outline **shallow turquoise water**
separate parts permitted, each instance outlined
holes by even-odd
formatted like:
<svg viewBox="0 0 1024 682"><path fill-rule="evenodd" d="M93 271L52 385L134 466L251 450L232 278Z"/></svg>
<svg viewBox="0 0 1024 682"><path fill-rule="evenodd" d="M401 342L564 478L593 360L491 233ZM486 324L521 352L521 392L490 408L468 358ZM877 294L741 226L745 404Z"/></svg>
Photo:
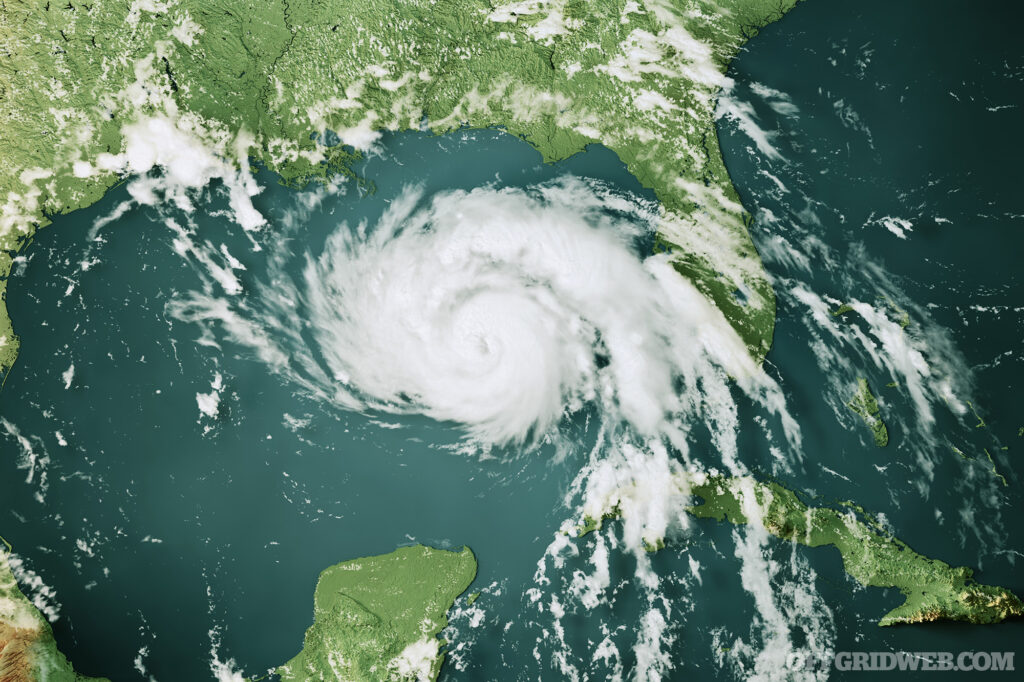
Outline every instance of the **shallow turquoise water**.
<svg viewBox="0 0 1024 682"><path fill-rule="evenodd" d="M470 629L466 615L453 618L462 669L446 666L445 679L559 679L550 662L550 626L524 596L551 536L568 513L561 500L583 454L556 459L551 448L481 460L444 449L461 436L455 427L420 418L344 412L311 400L237 346L198 347L199 329L169 318L164 307L175 293L199 286L195 270L174 253L158 211L136 208L100 231L106 243L89 243L89 228L128 196L122 186L94 206L66 217L38 235L10 285L9 307L25 346L0 398L0 413L49 458L45 489L18 466L18 449L8 437L0 467L0 530L57 594L61 616L55 627L59 644L83 673L135 680L137 656L156 679L208 679L211 641L252 675L292 657L309 622L315 576L329 564L416 541L442 547L471 546L479 559L484 625ZM1016 387L1021 384L1022 286L1018 272L1021 206L1008 149L1019 148L1021 109L987 109L1024 103L1024 65L1012 41L991 38L1015 22L964 14L956 24L921 4L861 3L855 13L835 3L808 2L762 33L734 64L735 100L753 105L781 158L771 160L726 116L720 128L725 159L746 205L756 216L753 233L780 292L779 323L768 371L779 378L803 430L805 462L782 473L753 420L761 411L740 398L742 460L754 471L828 502L850 498L885 517L910 546L935 558L984 568L981 580L1023 591L1011 552L1021 546ZM920 494L912 402L902 390L884 390L890 371L851 349L849 369L818 367L805 310L790 293L797 284L839 300L893 297L901 307L921 306L909 334L947 328L964 367L973 368L975 403L990 429L937 411L939 440L975 456L989 447L1011 487L995 487L984 461L937 455L927 497ZM302 243L282 247L315 253L340 220L372 222L408 182L424 182L426 193L490 183L521 187L573 172L648 197L610 152L598 147L551 168L528 145L496 131L438 138L413 133L385 138L386 155L356 169L377 187L364 197L352 183L309 218ZM702 521L697 532L653 556L654 567L669 578L662 590L680 630L670 653L685 674L724 675L716 650L738 636L755 640L757 610L739 580L732 528ZM879 630L873 623L901 600L892 591L855 589L833 550L795 551L815 571L812 583L833 612L838 650L1012 650L1020 644L1021 623L982 628L953 624ZM563 620L571 648L585 659L607 622L630 670L632 632L646 597L629 580L634 560L613 553L611 569L617 596L591 613L576 608ZM868 376L882 401L893 443L877 450L855 418L844 413L832 381L847 370ZM225 245L246 264L243 285L262 277L263 260L222 214L199 217L202 236ZM257 206L275 221L300 199L264 173ZM226 384L220 420L200 418L195 399L220 372ZM767 247L778 234L820 266L804 272ZM584 445L595 437L591 412L562 425ZM887 216L908 219L914 227L903 240L874 220ZM701 583L685 578L691 556L703 566ZM769 553L785 566L790 548L775 543ZM828 271L813 236L838 260ZM564 575L586 568L585 556L568 560ZM785 93L786 99L757 92L753 82ZM697 449L708 449L706 434L696 434ZM79 262L94 257L100 261L83 272ZM957 512L976 509L973 525ZM74 363L70 389L61 375ZM910 39L927 28L928 43ZM945 49L959 39L962 53Z"/></svg>

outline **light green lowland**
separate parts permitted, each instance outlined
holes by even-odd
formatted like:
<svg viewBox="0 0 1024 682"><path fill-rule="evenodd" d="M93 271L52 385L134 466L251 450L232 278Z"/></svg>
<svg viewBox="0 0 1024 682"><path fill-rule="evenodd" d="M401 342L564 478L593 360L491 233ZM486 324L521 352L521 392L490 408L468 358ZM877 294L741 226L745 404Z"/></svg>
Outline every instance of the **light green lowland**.
<svg viewBox="0 0 1024 682"><path fill-rule="evenodd" d="M315 593L314 623L306 633L302 652L277 670L283 681L350 680L354 682L435 680L445 657L437 634L447 625L447 613L457 597L465 591L476 575L476 560L468 547L456 553L417 545L384 555L351 560L332 566L321 573Z"/></svg>

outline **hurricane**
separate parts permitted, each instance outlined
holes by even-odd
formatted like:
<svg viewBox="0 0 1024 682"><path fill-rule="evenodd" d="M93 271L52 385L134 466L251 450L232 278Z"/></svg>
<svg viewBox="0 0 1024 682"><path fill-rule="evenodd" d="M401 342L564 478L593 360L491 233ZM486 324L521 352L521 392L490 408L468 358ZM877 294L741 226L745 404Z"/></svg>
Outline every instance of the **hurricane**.
<svg viewBox="0 0 1024 682"><path fill-rule="evenodd" d="M672 646L671 609L662 604L663 578L652 567L648 551L665 537L690 535L688 476L720 471L739 476L750 473L739 452L740 405L753 405L762 413L761 432L787 451L785 469L801 462L801 430L788 411L783 388L753 358L725 315L673 267L672 254L655 249L658 212L656 203L595 180L565 175L548 182L524 187L483 186L428 194L415 184L402 189L375 221L338 221L319 247L300 238L311 207L325 200L325 192L313 191L277 227L285 235L267 253L267 270L240 283L226 247L201 241L196 231L167 218L177 251L192 263L203 286L176 294L166 307L173 320L200 326L200 344L241 348L308 397L343 410L401 418L414 414L452 425L462 435L457 452L493 457L573 456L580 465L564 495L565 521L541 559L533 583L554 591L548 598L530 590L527 596L543 616L561 619L566 608L602 608L614 558L602 537L584 547L594 572L565 573L565 562L582 551L570 541L581 518L599 518L615 509L623 528L612 547L635 558L634 577L644 607L633 648L644 653L643 673L652 678L673 667L665 651ZM779 570L760 558L768 534L758 529L735 534L752 588L760 593ZM804 577L799 609L777 604L828 641L831 615ZM554 641L563 674L573 677L582 669L567 641ZM775 632L773 648L785 652L795 647L787 633ZM809 569L795 558L792 571L806 576ZM774 605L770 590L758 598Z"/></svg>
<svg viewBox="0 0 1024 682"><path fill-rule="evenodd" d="M163 307L168 318L197 333L196 342L216 354L238 351L314 403L343 414L360 414L389 429L402 429L406 419L423 418L458 433L457 442L439 446L468 457L516 459L548 456L574 462L574 472L563 491L562 523L540 557L523 603L537 615L529 624L557 634L537 649L567 678L579 678L591 667L565 634L564 619L608 609L627 583L637 608L634 636L610 633L599 647L612 670L630 648L638 679L656 679L676 666L669 652L677 645L676 605L664 599L666 589L700 590L703 564L691 555L689 577L660 572L650 552L668 541L689 542L700 535L689 512L692 482L723 474L747 481L759 471L786 477L813 469L819 453L806 450L804 433L792 414L794 382L770 362L757 363L727 317L673 265L674 254L658 247L659 203L601 181L564 173L548 181L525 185L483 183L469 189L437 189L414 183L392 193L381 212L360 218L312 215L358 187L345 180L296 194L292 207L266 221L273 229L241 231L234 245L206 233L179 201L147 202L169 234L171 248L192 267L195 286L175 290ZM797 220L764 210L756 220L774 230L761 247L781 305L801 321L811 355L828 385L826 404L840 424L851 420L847 397L865 366L875 366L913 408L908 419L894 412L889 423L915 435L905 446L913 455L915 493L927 500L937 455L940 404L957 420L965 414L971 375L952 343L924 308L905 296L883 267L852 245L852 267ZM815 570L791 547L785 563L773 558L768 531L758 522L730 531L742 585L757 607L748 635L733 639L721 662L746 675L777 675L790 655L834 647L835 617L818 590ZM215 428L226 383L218 369L208 391L196 394L205 433ZM467 639L485 614L471 607L452 612L452 631ZM169 176L152 175L135 180L172 198L180 194ZM584 527L610 515L618 519L616 529L580 539ZM983 540L1000 532L996 515L994 527L978 528L965 518L965 530ZM311 421L285 414L285 421L296 434ZM101 244L109 221L99 219L91 234ZM991 480L967 480L962 489L991 488ZM842 303L859 318L852 322L833 313ZM615 568L623 556L631 557L630 576ZM764 443L751 453L750 438Z"/></svg>
<svg viewBox="0 0 1024 682"><path fill-rule="evenodd" d="M206 290L177 298L168 308L177 320L217 324L234 342L252 348L285 376L343 408L401 414L416 413L462 426L468 440L482 447L533 444L556 436L561 419L595 405L610 428L624 428L637 437L679 440L692 416L714 409L708 395L728 398L730 380L752 392L770 390L770 385L723 314L673 268L670 253L651 253L657 213L648 203L572 176L526 188L481 187L468 191L444 191L428 197L416 186L406 188L373 225L340 223L318 253L292 254L274 265L258 297L231 298L235 285L219 285L209 272ZM301 258L301 275L288 275L286 261Z"/></svg>
<svg viewBox="0 0 1024 682"><path fill-rule="evenodd" d="M12 248L0 256L0 363L4 394L0 494L10 511L0 534L0 603L10 595L55 661L92 676L231 680L310 677L648 682L687 678L825 680L845 655L925 661L947 642L995 659L1018 645L1020 623L974 628L1024 613L1015 563L1023 540L1015 453L1024 441L1013 388L1024 376L1017 223L1023 216L1009 155L1022 100L1020 50L979 13L961 12L956 23L918 3L847 8L841 4L729 2L736 11L674 4L528 2L442 13L411 3L363 6L338 23L325 8L288 3L243 15L135 2L125 22L104 20L119 3L76 12L74 23L28 6L14 28L7 204L0 217ZM105 29L126 23L130 49ZM945 40L911 40L923 27Z"/></svg>

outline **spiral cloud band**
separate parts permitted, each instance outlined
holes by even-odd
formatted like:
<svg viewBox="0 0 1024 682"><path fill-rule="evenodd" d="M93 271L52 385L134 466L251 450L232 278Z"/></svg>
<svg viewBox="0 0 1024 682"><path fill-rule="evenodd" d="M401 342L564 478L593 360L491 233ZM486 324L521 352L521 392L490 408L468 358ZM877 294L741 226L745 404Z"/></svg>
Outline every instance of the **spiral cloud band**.
<svg viewBox="0 0 1024 682"><path fill-rule="evenodd" d="M666 652L675 639L668 627L671 606L659 606L662 582L647 551L669 535L689 531L684 470L746 472L738 453L739 391L779 418L794 461L799 462L799 429L787 411L782 390L750 357L744 344L720 311L652 247L658 205L614 191L599 182L569 177L529 188L484 188L428 194L407 187L373 223L336 225L319 248L310 237L302 207L277 226L275 249L265 249L268 271L250 271L244 284L233 273L240 267L224 246L197 242L198 231L175 227L175 248L196 266L203 289L179 296L167 306L172 317L201 325L200 343L219 345L225 340L242 347L311 396L343 409L428 417L457 425L467 450L511 455L550 441L584 457L563 501L572 511L541 560L527 599L562 628L563 596L589 610L610 598L612 559L604 542L635 557L635 583L647 600L634 645L645 679L671 668ZM592 550L571 539L581 518L600 519L613 508L621 518L621 536L593 539L592 572L564 571L566 557ZM589 409L598 417L586 455L568 433L578 433L566 418ZM759 539L738 554L751 576L768 575ZM569 680L577 669L569 645L556 637L554 657ZM798 602L831 617L811 587ZM790 651L787 635L774 638L772 649ZM750 589L760 595L771 593L767 577ZM296 242L311 250L294 254L287 246Z"/></svg>
<svg viewBox="0 0 1024 682"><path fill-rule="evenodd" d="M439 193L428 199L415 187L402 192L373 227L340 225L317 256L307 254L301 282L276 272L272 292L251 299L215 297L212 291L173 303L171 313L184 320L219 320L234 342L255 347L264 358L306 369L284 368L306 384L344 406L402 414L417 413L463 425L470 438L484 446L532 442L551 432L564 415L596 402L604 415L646 437L660 435L667 420L687 410L688 388L707 388L708 376L750 377L756 373L742 342L719 311L670 266L667 255L647 255L655 213L649 205L572 177L528 189L482 189Z"/></svg>

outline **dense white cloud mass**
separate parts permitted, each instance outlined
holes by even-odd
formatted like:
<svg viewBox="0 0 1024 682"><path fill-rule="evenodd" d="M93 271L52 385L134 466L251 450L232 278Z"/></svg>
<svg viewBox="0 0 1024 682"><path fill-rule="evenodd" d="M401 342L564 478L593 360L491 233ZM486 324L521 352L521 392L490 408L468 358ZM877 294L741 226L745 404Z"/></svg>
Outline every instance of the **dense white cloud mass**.
<svg viewBox="0 0 1024 682"><path fill-rule="evenodd" d="M535 441L554 434L562 416L596 403L609 424L624 424L637 437L659 439L672 432L681 444L686 415L711 409L710 420L730 419L730 409L712 406L713 398L730 403L729 377L748 389L770 386L721 312L673 269L665 255L643 255L639 243L650 236L655 208L571 177L557 182L524 190L487 188L438 194L428 199L416 188L406 189L373 226L341 226L329 236L321 254L308 255L301 279L277 271L261 297L236 297L235 282L227 289L213 268L206 291L173 302L171 314L188 321L217 321L233 342L253 348L262 359L317 394L345 407L420 414L462 424L471 440L482 447ZM215 253L198 260L214 264Z"/></svg>
<svg viewBox="0 0 1024 682"><path fill-rule="evenodd" d="M564 412L597 399L643 433L653 435L680 404L672 382L708 356L736 373L749 373L744 346L720 314L660 256L640 259L629 243L638 230L632 222L607 217L603 199L580 181L568 181L532 191L482 189L438 195L425 207L418 192L408 191L365 238L346 229L335 232L322 256L307 267L305 284L313 329L332 376L350 393L384 409L421 411L434 418L462 423L481 442L498 444L548 433Z"/></svg>
<svg viewBox="0 0 1024 682"><path fill-rule="evenodd" d="M608 607L623 584L610 570L623 552L634 559L630 582L643 601L631 646L636 679L661 679L676 667L668 653L678 642L681 607L660 597L670 581L700 590L700 564L691 556L686 576L660 574L647 549L690 532L688 473L716 470L746 476L739 443L741 402L756 406L764 417L754 423L769 438L776 475L804 466L800 432L779 385L751 360L743 343L720 311L674 270L665 254L652 254L651 241L659 212L658 205L573 177L526 188L483 187L425 195L419 187L406 188L373 223L339 223L320 245L305 233L308 215L326 195L322 189L302 194L303 202L273 226L273 248L265 249L266 269L244 265L226 247L201 235L187 214L196 209L177 190L182 184L170 176L145 178L174 207L163 216L176 252L191 263L202 280L200 289L177 294L167 306L171 317L200 325L202 345L242 347L301 391L342 409L428 417L460 426L465 450L502 455L554 442L560 452L580 447L568 434L566 417L588 410L597 417L596 440L565 496L567 522L541 558L529 598L540 622L553 629L543 653L568 679L582 679L588 670L623 668L615 637L599 644L590 663L564 639L562 619ZM828 269L837 260L820 241L779 232L764 244L764 257L790 274L774 283L782 298L805 312L819 362L829 366L837 418L847 417L844 402L859 354L894 373L917 407L920 442L934 446L932 409L940 397L955 412L962 412L955 372L929 370L944 354L925 360L925 347L942 350L941 339L904 333L898 320L876 306L849 301L870 328L870 336L830 313L839 302L820 295L807 280L812 258ZM781 624L798 621L818 650L832 647L835 628L830 611L816 591L814 571L795 559L783 565L771 560L764 530L755 524L734 533L742 580L758 615L747 634L730 639L732 655L721 661L748 675L767 679L782 673L786 656L811 646L795 642ZM599 518L614 509L620 520L613 528L584 540L572 539L580 518ZM216 415L218 388L195 396L202 413ZM586 570L566 570L573 559L585 561ZM925 475L926 487L930 460L918 458Z"/></svg>
<svg viewBox="0 0 1024 682"><path fill-rule="evenodd" d="M252 140L170 112L140 120L124 128L125 150L74 165L82 178L101 170L132 174L128 200L94 225L89 239L135 204L157 207L173 248L201 277L199 290L176 293L166 308L171 317L201 327L200 345L240 347L304 393L341 409L426 417L457 424L467 451L498 455L579 449L568 417L585 411L589 451L565 494L566 520L541 557L526 600L543 633L532 653L565 679L659 680L677 669L689 594L701 592L718 548L698 559L683 542L668 551L687 555L682 573L659 572L649 551L664 540L692 535L689 481L712 470L746 476L738 439L741 426L762 431L774 460L756 464L776 476L820 465L802 453L800 428L789 414L783 391L751 357L724 315L650 246L657 223L687 253L700 255L726 272L745 272L751 265L721 221L744 210L718 187L678 179L677 185L704 207L686 222L667 220L662 206L573 177L526 188L482 187L427 195L417 187L405 188L374 223L339 222L321 246L306 230L308 214L335 187L300 193L298 208L268 223L252 203L260 191L246 160ZM823 204L804 194L799 175L778 172L791 153L782 130L773 128L765 107L785 118L802 114L786 93L756 83L749 88L760 100L742 99L719 74L700 71L708 56L689 34L670 31L658 36L635 31L610 66L623 81L663 68L661 50L671 45L695 81L727 89L715 114L750 139L770 192L798 198L793 209L758 207L758 250L769 267L780 308L803 324L812 356L828 385L820 396L841 425L862 429L847 404L859 377L868 372L912 408L908 417L886 409L889 424L909 435L893 462L893 471L914 470L913 484L927 501L934 470L949 449L936 425L945 410L960 418L970 409L971 371L950 338L859 246L841 254L821 239ZM748 632L716 633L715 660L747 679L782 679L789 654L829 651L836 641L833 614L815 588L816 574L796 552L780 557L754 509L743 510L750 523L730 532L739 572L735 593L747 593L753 614ZM222 182L230 216L261 256L254 263L201 233L193 218L213 181ZM567 636L574 618L599 614L629 589L637 610L632 625L602 623L604 639L584 651ZM42 445L2 419L0 430L19 447L18 465L44 498L49 457ZM547 40L558 31L560 3L528 2L495 10L492 22L545 11L534 39ZM226 377L218 373L195 398L204 434L223 418ZM972 530L981 541L999 531L975 524L973 498L995 507L991 476L965 494L958 533ZM390 666L398 674L424 676L437 653L435 639L411 644ZM219 681L242 680L234 662L218 656L219 637L211 631L210 670ZM469 637L487 616L481 606L457 607L452 623ZM371 116L338 135L361 150L376 142ZM911 219L872 216L865 226L884 227L901 240L915 237ZM610 528L578 538L579 523L613 511L619 520ZM671 111L674 105L645 90L633 102L640 109ZM839 101L834 106L846 125L861 129L855 113ZM289 429L303 428L310 420L283 415ZM75 380L73 363L62 377L67 388ZM665 597L668 586L679 587L680 599ZM842 303L852 314L833 314ZM192 40L184 24L180 41ZM83 259L82 272L98 260ZM623 576L622 554L631 559Z"/></svg>
<svg viewBox="0 0 1024 682"><path fill-rule="evenodd" d="M249 169L247 153L253 142L252 137L243 132L233 137L206 130L200 122L183 117L161 115L145 117L123 128L122 133L125 137L124 150L121 154L100 154L96 163L98 169L136 175L128 188L133 199L140 204L154 205L162 200L171 201L184 211L193 211L193 193L207 187L213 179L220 179L227 188L234 220L246 230L255 230L267 222L252 204L252 198L261 191ZM75 173L88 177L94 170L85 162ZM162 170L161 176L148 175L154 169Z"/></svg>
<svg viewBox="0 0 1024 682"><path fill-rule="evenodd" d="M198 290L176 294L166 309L173 318L201 326L199 343L220 349L225 342L242 348L306 394L342 409L428 417L458 426L464 450L501 456L555 443L555 452L576 452L583 464L565 494L567 520L539 561L534 586L524 595L551 636L536 650L568 680L608 671L612 679L624 679L622 645L630 646L634 679L662 679L677 667L670 653L679 644L686 603L669 602L662 596L670 583L696 592L702 588L701 563L691 554L684 575L659 573L648 549L691 533L689 480L707 470L747 476L739 443L743 410L758 409L750 425L769 440L772 474L783 475L805 467L801 434L779 385L754 363L725 316L651 247L659 205L573 177L525 188L485 187L427 195L417 187L405 188L375 221L354 225L340 220L322 243L307 232L309 216L333 188L302 193L299 205L259 235L243 200L254 188L233 179L234 165L219 166L182 145L182 154L148 157L143 149L122 163L148 175L132 183L135 201L160 206L176 252L193 265L202 282ZM784 229L782 220L765 208L759 219L774 228L760 249L774 271L776 293L806 324L815 358L830 382L825 399L841 424L853 420L846 405L854 377L868 365L889 372L915 408L919 488L926 499L936 445L934 408L942 403L959 416L969 384L957 355L921 309L902 299L878 269L865 273L888 306L822 296L812 277L842 260L813 234ZM831 612L816 591L814 572L797 558L776 562L756 510L747 510L754 523L733 533L741 580L756 614L747 633L728 635L731 653L720 660L743 676L770 679L784 673L786 655L831 648L836 631ZM253 263L200 233L190 215L197 208L190 200L212 176L224 179L232 215L263 255ZM639 612L629 642L610 634L594 647L591 662L568 642L562 620L608 608L627 581L637 593ZM748 104L725 110L759 146L775 144ZM612 528L577 540L577 523L614 511L620 520ZM589 453L579 453L568 416L587 413ZM211 392L196 394L197 406L208 419L219 414L220 375ZM714 240L694 235L686 249L719 253ZM914 316L922 330L904 331L894 300ZM785 115L795 115L783 93L764 91ZM841 301L858 313L857 323L831 314ZM631 576L616 575L613 568L624 553L632 558ZM765 169L778 193L796 192ZM793 639L785 623L799 623L807 637ZM198 185L182 169L199 160ZM761 150L770 161L786 163L782 154ZM414 668L415 653L395 664ZM800 220L815 223L810 207Z"/></svg>
<svg viewBox="0 0 1024 682"><path fill-rule="evenodd" d="M585 668L558 632L567 610L600 608L616 587L609 574L613 550L635 557L635 584L648 598L634 647L642 679L657 679L673 667L668 653L677 635L670 607L657 598L665 579L655 571L646 549L688 528L686 470L722 467L735 474L747 474L738 453L738 392L780 418L781 432L794 452L799 452L800 431L786 411L781 389L751 359L744 344L720 311L650 246L659 207L592 182L569 177L531 188L483 188L426 195L415 187L404 190L374 224L340 225L312 252L293 253L281 246L268 251L269 271L243 288L225 248L203 243L169 219L178 252L192 261L205 281L202 290L179 296L167 308L173 317L203 326L202 343L217 345L224 339L245 348L304 391L342 408L427 416L461 425L467 450L514 453L550 441L570 450L578 446L560 432L564 417L592 407L599 420L597 442L565 497L572 519L598 517L615 507L622 520L615 538L595 537L588 573L548 576L549 567L561 572L566 556L591 547L560 533L542 558L535 582L555 588L537 602L545 619L555 618L554 664L571 680ZM694 446L691 430L707 425L712 453ZM305 222L300 208L277 238L281 245Z"/></svg>

